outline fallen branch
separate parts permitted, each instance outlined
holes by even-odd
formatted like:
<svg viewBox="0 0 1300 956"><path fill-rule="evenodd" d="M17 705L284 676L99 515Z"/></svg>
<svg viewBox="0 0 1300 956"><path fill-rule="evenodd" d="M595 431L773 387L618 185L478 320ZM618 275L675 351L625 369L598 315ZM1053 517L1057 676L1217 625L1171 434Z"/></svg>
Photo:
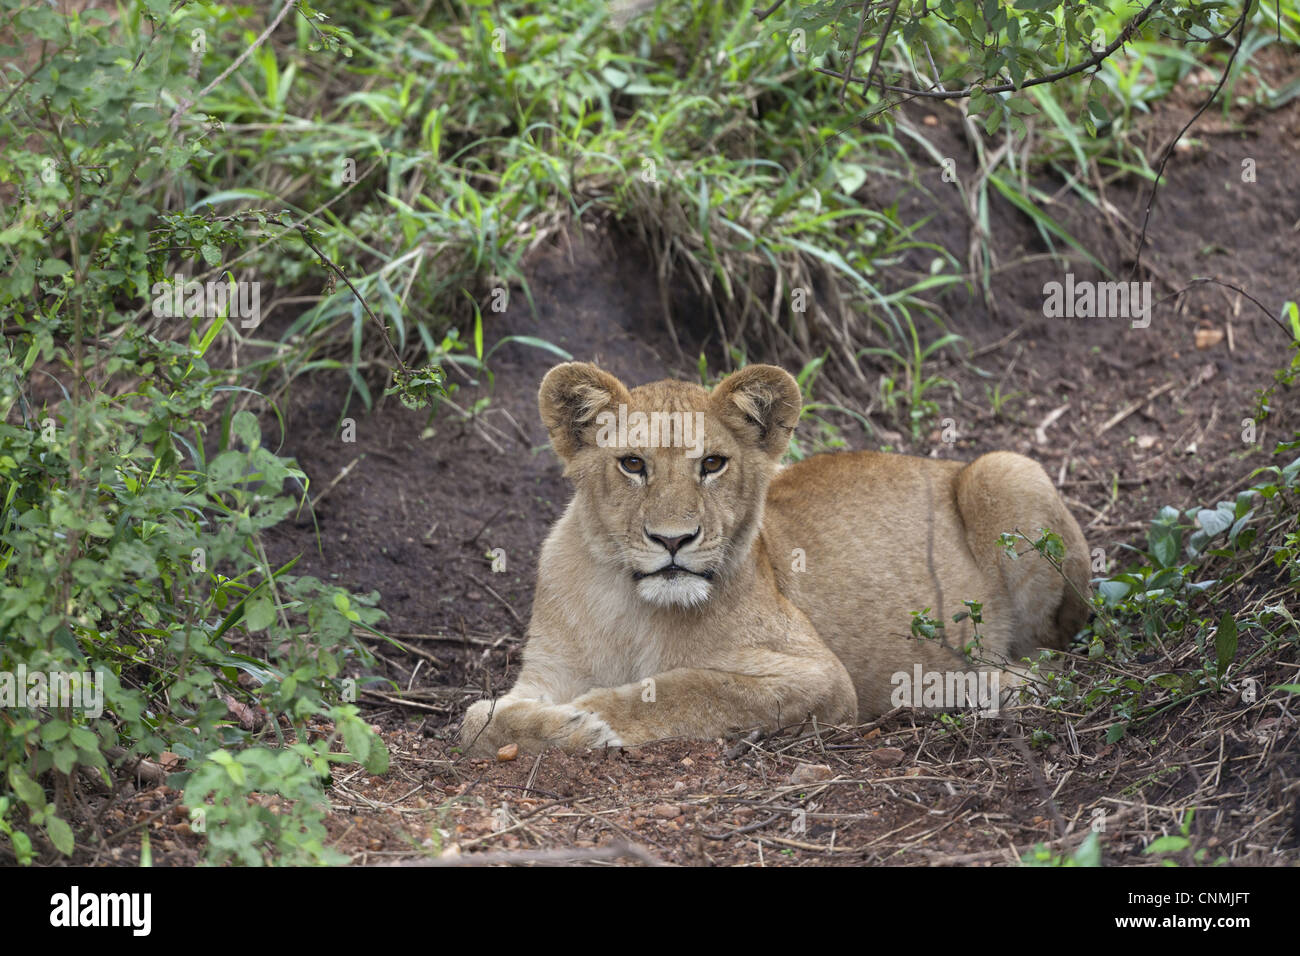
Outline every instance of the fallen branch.
<svg viewBox="0 0 1300 956"><path fill-rule="evenodd" d="M1096 434L1096 438L1118 424L1158 396L1172 389L1176 383L1171 381L1154 389L1143 398L1131 404L1115 414L1102 425Z"/></svg>
<svg viewBox="0 0 1300 956"><path fill-rule="evenodd" d="M1035 439L1038 444L1046 444L1047 440L1046 429L1056 422L1070 407L1070 403L1068 401L1046 415L1035 429Z"/></svg>
<svg viewBox="0 0 1300 956"><path fill-rule="evenodd" d="M456 867L502 865L526 865L531 864L552 865L633 859L650 866L660 867L674 865L661 860L642 847L634 844L619 842L601 847L552 850L496 851L472 854L452 854L430 859L409 860L385 865L426 867Z"/></svg>

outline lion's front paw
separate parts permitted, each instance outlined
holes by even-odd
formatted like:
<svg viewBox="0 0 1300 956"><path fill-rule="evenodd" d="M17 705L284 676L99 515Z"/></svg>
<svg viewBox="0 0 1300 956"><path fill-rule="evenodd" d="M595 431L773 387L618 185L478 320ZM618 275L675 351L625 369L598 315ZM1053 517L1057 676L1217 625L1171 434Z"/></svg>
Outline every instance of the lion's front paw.
<svg viewBox="0 0 1300 956"><path fill-rule="evenodd" d="M515 743L525 750L538 751L551 744L568 749L622 746L621 739L606 722L595 713L580 709L570 704L554 704L534 699L511 699L507 697L494 701L480 701L471 706L466 713L460 733L460 740L467 753L476 756L490 755L505 744Z"/></svg>
<svg viewBox="0 0 1300 956"><path fill-rule="evenodd" d="M559 705L566 717L563 730L566 736L564 746L569 749L609 747L623 747L623 741L604 719L594 712L582 710L572 705Z"/></svg>
<svg viewBox="0 0 1300 956"><path fill-rule="evenodd" d="M498 719L505 708L502 701L480 700L472 705L466 712L459 735L460 744L468 754L483 755L493 752L504 742L494 743L502 722Z"/></svg>

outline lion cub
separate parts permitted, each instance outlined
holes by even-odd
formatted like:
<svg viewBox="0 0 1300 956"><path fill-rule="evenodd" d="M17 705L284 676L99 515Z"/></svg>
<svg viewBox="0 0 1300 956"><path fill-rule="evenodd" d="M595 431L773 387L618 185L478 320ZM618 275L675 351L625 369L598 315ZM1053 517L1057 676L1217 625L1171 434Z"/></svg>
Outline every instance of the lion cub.
<svg viewBox="0 0 1300 956"><path fill-rule="evenodd" d="M959 647L972 640L971 621L950 622L965 599L982 602L982 659L1013 662L1040 647L1063 648L1088 619L1088 551L1082 532L1039 465L1020 455L996 451L967 464L875 452L822 454L782 468L779 463L799 418L802 397L793 377L778 367L751 364L713 388L666 380L632 389L590 363L565 363L546 374L539 395L541 417L576 492L542 547L534 605L519 679L505 696L469 707L460 740L472 753L489 753L510 742L527 749L634 745L665 737L713 738L748 728L776 729L813 717L823 723L850 723L891 709L901 676L970 668L953 648L911 637L912 612L929 608ZM998 543L1002 532L1052 529L1064 542L1063 575L1034 552L1013 560Z"/></svg>

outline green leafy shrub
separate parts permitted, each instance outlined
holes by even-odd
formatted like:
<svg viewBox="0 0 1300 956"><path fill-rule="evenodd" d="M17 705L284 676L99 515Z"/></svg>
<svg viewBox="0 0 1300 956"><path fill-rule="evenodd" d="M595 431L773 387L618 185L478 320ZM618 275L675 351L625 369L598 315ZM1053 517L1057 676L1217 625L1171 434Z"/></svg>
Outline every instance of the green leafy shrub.
<svg viewBox="0 0 1300 956"><path fill-rule="evenodd" d="M0 0L0 36L34 38L43 44L23 76L7 78L0 114L0 187L5 190L0 229L0 704L0 849L26 864L50 847L72 855L84 782L107 788L142 759L180 768L168 779L205 818L211 860L330 862L320 821L328 763L358 760L374 773L386 769L385 745L344 701L353 696L343 668L367 666L371 657L354 633L378 623L377 594L357 596L270 564L260 534L306 504L306 475L264 444L258 417L236 403L257 397L209 360L234 334L229 306L180 317L157 309L158 283L172 280L175 257L195 268L217 266L227 249L249 243L245 225L168 210L167 194L187 192L208 154L201 139L173 136L176 105L196 83L185 69L187 48L168 3L136 3L113 29L99 10L65 16L44 5ZM256 794L284 797L282 812L271 815ZM311 740L309 724L332 721L334 733Z"/></svg>

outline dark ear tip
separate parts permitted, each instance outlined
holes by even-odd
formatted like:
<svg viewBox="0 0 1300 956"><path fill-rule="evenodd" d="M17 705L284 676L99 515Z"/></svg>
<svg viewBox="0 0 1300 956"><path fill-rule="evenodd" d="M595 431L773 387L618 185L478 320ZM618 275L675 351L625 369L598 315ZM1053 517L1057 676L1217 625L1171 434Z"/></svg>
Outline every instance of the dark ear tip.
<svg viewBox="0 0 1300 956"><path fill-rule="evenodd" d="M563 391L580 382L598 380L602 374L601 370L593 364L584 362L564 362L554 366L544 375L539 388L539 398L546 402L548 397L554 399Z"/></svg>
<svg viewBox="0 0 1300 956"><path fill-rule="evenodd" d="M715 393L724 393L743 388L752 388L757 385L764 388L775 396L779 396L798 407L802 407L802 395L796 379L786 370L778 366L765 364L747 365L723 379L715 389Z"/></svg>
<svg viewBox="0 0 1300 956"><path fill-rule="evenodd" d="M789 382L797 385L795 378L785 369L779 366L768 364L750 364L732 373L722 380L722 384L734 379L738 382L746 382L750 380L757 380L772 384Z"/></svg>
<svg viewBox="0 0 1300 956"><path fill-rule="evenodd" d="M577 362L563 362L555 365L547 371L542 380L543 388L548 381L554 383L580 372L588 372L597 368L589 363Z"/></svg>

